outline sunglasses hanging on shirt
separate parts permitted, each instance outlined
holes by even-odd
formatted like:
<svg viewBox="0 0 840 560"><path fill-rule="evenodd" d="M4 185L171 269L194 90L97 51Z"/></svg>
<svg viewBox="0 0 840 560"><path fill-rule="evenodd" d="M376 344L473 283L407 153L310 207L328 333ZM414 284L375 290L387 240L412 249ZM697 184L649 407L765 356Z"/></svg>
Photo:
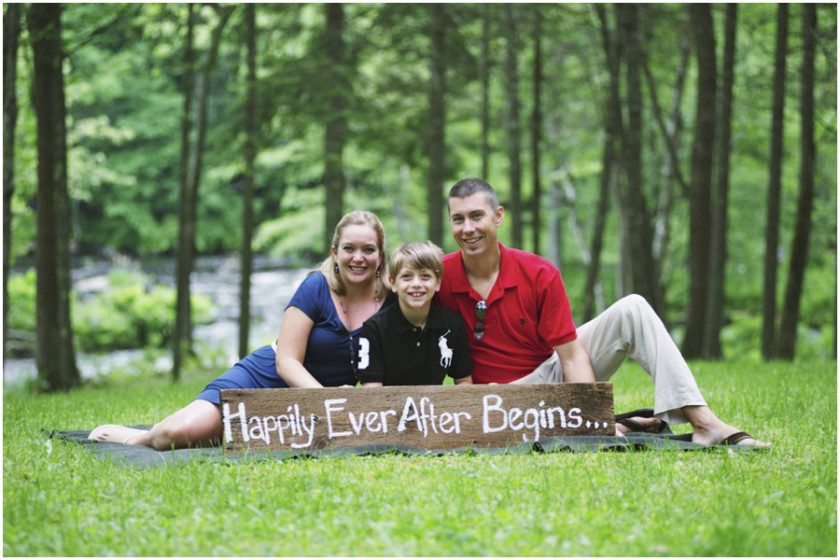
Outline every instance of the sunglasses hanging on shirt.
<svg viewBox="0 0 840 560"><path fill-rule="evenodd" d="M487 308L486 301L484 300L476 302L475 315L478 320L473 330L474 330L473 335L476 340L481 340L484 336L484 325L483 321L486 314Z"/></svg>

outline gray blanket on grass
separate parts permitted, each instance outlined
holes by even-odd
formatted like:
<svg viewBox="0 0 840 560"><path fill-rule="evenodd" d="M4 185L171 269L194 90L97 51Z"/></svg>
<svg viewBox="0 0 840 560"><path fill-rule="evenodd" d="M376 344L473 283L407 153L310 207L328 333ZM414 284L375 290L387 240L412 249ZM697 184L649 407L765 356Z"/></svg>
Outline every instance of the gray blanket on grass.
<svg viewBox="0 0 840 560"><path fill-rule="evenodd" d="M536 442L524 442L520 444L502 447L486 447L482 448L464 447L451 449L431 450L406 446L390 445L371 445L331 449L258 452L239 454L225 453L221 447L192 448L167 451L157 451L149 447L87 440L90 430L52 431L46 432L50 438L81 443L99 460L109 460L120 467L146 467L177 464L195 461L233 463L263 460L283 460L297 458L328 457L343 457L355 455L401 454L417 456L436 456L454 454L495 455L522 455L535 452L581 451L592 452L599 451L664 450L706 450L718 447L695 444L690 441L691 434L675 435L667 428L663 433L655 434L630 432L624 438L612 436L555 436ZM741 445L729 448L738 451L752 450L754 446ZM148 430L151 426L133 426Z"/></svg>

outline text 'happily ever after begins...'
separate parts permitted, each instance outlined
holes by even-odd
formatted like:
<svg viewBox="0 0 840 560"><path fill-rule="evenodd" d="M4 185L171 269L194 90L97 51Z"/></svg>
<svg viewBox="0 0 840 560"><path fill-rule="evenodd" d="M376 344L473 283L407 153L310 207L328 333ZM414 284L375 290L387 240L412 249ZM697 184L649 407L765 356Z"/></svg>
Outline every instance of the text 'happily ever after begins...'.
<svg viewBox="0 0 840 560"><path fill-rule="evenodd" d="M284 405L279 413L249 415L244 401L232 406L228 401L223 404L223 423L225 444L240 439L244 443L260 441L266 446L287 445L295 449L311 449L320 436L332 440L372 434L407 433L413 432L426 438L435 433L439 437L462 433L466 428L488 434L508 432L516 434L524 441L538 441L544 432L558 428L576 430L585 424L579 407L546 406L545 400L541 400L532 407L507 406L502 396L491 393L482 395L480 413L475 415L463 410L441 410L430 397L406 397L401 407L351 411L347 406L348 398L330 398L322 400L317 411L306 410L298 403Z"/></svg>

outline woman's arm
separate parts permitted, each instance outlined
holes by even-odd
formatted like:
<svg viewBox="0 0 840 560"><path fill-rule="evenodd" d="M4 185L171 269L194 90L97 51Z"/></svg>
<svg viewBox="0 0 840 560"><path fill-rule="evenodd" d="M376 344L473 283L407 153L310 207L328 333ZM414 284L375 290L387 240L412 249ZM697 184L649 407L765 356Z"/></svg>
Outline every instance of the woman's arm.
<svg viewBox="0 0 840 560"><path fill-rule="evenodd" d="M276 368L279 375L290 387L305 388L318 388L323 386L302 366L307 347L309 336L314 325L313 321L297 307L289 307L284 313L284 318L279 332L276 355Z"/></svg>

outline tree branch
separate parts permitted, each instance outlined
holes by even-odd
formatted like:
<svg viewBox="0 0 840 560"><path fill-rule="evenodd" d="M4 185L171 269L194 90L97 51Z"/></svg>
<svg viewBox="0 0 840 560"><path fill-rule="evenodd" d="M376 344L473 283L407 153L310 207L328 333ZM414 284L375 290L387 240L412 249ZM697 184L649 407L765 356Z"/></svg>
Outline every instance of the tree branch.
<svg viewBox="0 0 840 560"><path fill-rule="evenodd" d="M657 95L655 81L650 70L647 58L643 56L642 65L647 84L655 119L665 142L668 154L671 160L672 169L685 197L689 196L689 188L682 174L673 136L669 133L667 125L662 114Z"/></svg>

